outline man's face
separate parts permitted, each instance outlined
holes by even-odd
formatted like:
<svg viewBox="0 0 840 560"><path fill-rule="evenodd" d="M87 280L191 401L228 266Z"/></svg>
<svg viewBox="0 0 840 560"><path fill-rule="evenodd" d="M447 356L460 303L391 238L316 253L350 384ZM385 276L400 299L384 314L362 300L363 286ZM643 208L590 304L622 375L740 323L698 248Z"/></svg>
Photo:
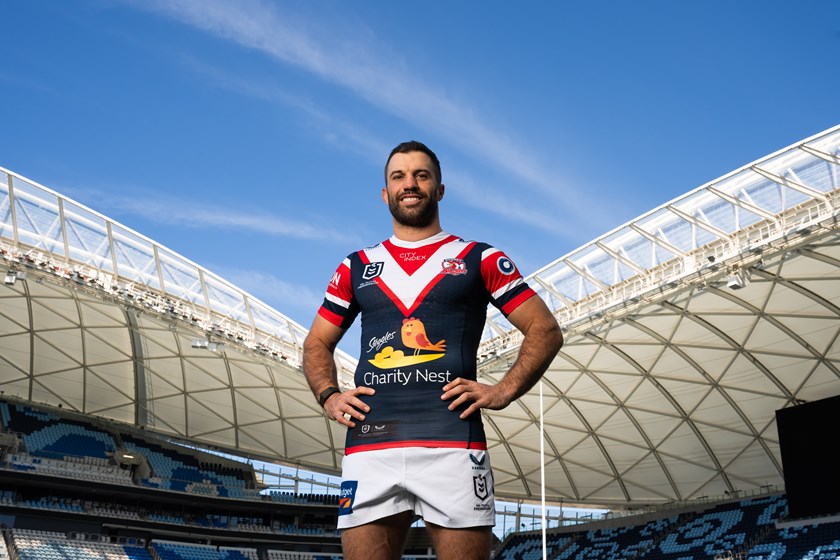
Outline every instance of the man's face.
<svg viewBox="0 0 840 560"><path fill-rule="evenodd" d="M438 216L438 201L443 197L444 187L436 177L432 160L423 152L394 153L388 164L386 176L388 182L382 192L383 200L388 204L390 212L397 223L404 226L418 228L430 226Z"/></svg>

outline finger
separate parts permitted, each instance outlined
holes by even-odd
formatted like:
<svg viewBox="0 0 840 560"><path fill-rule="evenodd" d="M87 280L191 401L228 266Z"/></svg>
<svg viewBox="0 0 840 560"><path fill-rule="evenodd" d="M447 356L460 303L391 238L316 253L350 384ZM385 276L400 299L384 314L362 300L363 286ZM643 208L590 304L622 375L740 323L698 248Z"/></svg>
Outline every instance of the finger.
<svg viewBox="0 0 840 560"><path fill-rule="evenodd" d="M457 396L469 393L474 388L472 384L462 379L462 382L457 384L453 382L443 387L444 392L440 399L444 400L448 400Z"/></svg>
<svg viewBox="0 0 840 560"><path fill-rule="evenodd" d="M475 412L479 410L480 410L481 407L479 406L477 402L473 402L459 417L462 419L465 419Z"/></svg>
<svg viewBox="0 0 840 560"><path fill-rule="evenodd" d="M364 416L362 413L370 413L370 406L363 401L355 397L351 397L353 398L348 399L346 403L352 410L351 414L359 420L364 420Z"/></svg>
<svg viewBox="0 0 840 560"><path fill-rule="evenodd" d="M469 392L464 392L457 396L457 398L448 405L448 409L451 411L455 410L461 406L476 400L473 394ZM475 404L476 403L472 403L471 406Z"/></svg>
<svg viewBox="0 0 840 560"><path fill-rule="evenodd" d="M348 414L345 414L333 419L337 422L349 428L355 427L355 422L352 422Z"/></svg>
<svg viewBox="0 0 840 560"><path fill-rule="evenodd" d="M445 393L446 392L462 384L462 383L466 381L462 378L459 377L443 386L442 389Z"/></svg>
<svg viewBox="0 0 840 560"><path fill-rule="evenodd" d="M375 394L375 389L368 387L359 387L345 393L348 397L347 404L355 408L362 410L366 413L370 411L370 407L363 401L356 396L359 395L364 395L371 396Z"/></svg>
<svg viewBox="0 0 840 560"><path fill-rule="evenodd" d="M441 397L442 400L449 400L455 398L456 400L451 403L449 407L451 409L459 404L469 398L467 389L463 388L457 388L444 393Z"/></svg>
<svg viewBox="0 0 840 560"><path fill-rule="evenodd" d="M347 421L358 420L364 420L366 413L370 412L370 407L362 401L354 397L350 399L344 399L337 401L331 410L333 417L337 420L346 416L350 417Z"/></svg>

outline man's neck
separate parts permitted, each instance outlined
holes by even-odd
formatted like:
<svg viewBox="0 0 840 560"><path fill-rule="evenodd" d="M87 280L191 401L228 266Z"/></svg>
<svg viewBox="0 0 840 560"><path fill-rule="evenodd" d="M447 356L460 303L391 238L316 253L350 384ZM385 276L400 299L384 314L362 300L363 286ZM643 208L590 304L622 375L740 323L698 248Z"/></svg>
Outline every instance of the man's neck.
<svg viewBox="0 0 840 560"><path fill-rule="evenodd" d="M395 222L393 231L396 238L405 241L412 242L424 240L443 231L438 221L426 227L418 228L404 226Z"/></svg>

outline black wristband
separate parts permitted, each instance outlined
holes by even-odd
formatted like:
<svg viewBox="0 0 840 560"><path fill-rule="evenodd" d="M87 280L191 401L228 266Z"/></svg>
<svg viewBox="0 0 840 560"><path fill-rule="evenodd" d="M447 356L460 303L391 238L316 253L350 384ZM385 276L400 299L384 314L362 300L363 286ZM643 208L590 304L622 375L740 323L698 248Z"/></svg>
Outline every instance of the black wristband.
<svg viewBox="0 0 840 560"><path fill-rule="evenodd" d="M318 399L319 405L323 408L326 402L329 397L336 393L340 393L342 391L338 387L330 386L320 393Z"/></svg>

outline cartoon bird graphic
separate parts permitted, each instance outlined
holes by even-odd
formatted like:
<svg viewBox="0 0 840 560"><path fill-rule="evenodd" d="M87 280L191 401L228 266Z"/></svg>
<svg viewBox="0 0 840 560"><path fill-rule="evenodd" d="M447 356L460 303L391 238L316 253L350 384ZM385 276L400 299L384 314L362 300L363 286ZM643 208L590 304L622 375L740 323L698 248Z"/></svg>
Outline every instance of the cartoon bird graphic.
<svg viewBox="0 0 840 560"><path fill-rule="evenodd" d="M415 349L414 355L418 354L420 350L438 351L439 352L445 351L445 339L433 344L428 340L423 322L413 316L403 320L403 324L401 328L401 335L403 344L407 347Z"/></svg>

